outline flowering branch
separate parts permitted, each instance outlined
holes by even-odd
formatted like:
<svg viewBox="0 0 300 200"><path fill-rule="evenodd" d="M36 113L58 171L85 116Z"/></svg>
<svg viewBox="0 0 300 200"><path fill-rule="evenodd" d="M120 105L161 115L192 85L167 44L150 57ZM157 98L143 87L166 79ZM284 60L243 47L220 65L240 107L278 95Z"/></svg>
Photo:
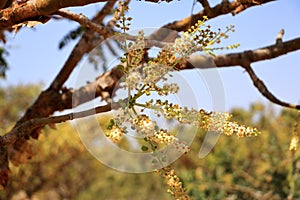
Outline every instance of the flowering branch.
<svg viewBox="0 0 300 200"><path fill-rule="evenodd" d="M17 141L19 145L26 142L25 138L20 136L32 136L37 138L38 134L38 128L50 123L51 121L56 122L72 119L72 116L48 117L56 111L64 110L71 107L75 104L75 106L88 101L90 96L86 97L85 95L95 93L103 99L110 98L114 87L120 78L120 72L114 69L99 77L96 81L77 90L70 90L61 88L77 64L85 53L90 51L98 42L106 38L105 34L102 38L94 35L92 30L86 32L80 41L76 46L62 69L49 88L45 91L41 93L35 103L30 107L12 130L1 138L4 145L6 141ZM0 11L0 26L5 27L41 16L52 14L58 11L60 15L79 22L83 25L89 27L98 33L102 28L99 22L91 22L82 16L64 11L59 9L66 6L79 5L83 5L94 2L101 2L103 1L89 0L88 1L76 0L72 1L68 0L59 0L51 2L59 2L60 7L58 8L47 5L43 7L37 7L33 1L29 1L25 3L15 4L10 7ZM243 65L245 60L253 62L277 57L286 53L300 49L299 44L300 39L296 39L292 42L285 42L264 51L257 50L249 52L243 52L239 54L229 54L212 58L217 67L221 67ZM167 28L179 31L184 31L188 30L191 24L194 24L206 14L210 18L229 13L236 14L249 7L244 5L237 1L230 2L228 1L222 1L222 3L212 8L210 8L211 12L203 11L182 20L165 25L164 28ZM107 15L110 7L114 5L115 1L109 1L106 5L106 14L98 17L100 19ZM15 148L10 145L5 147L5 151L10 148ZM72 103L72 98L75 93L75 103ZM36 2L48 2L51 0L41 0ZM19 127L23 131L19 137ZM264 3L270 2L273 0L265 0ZM189 69L188 63L184 69ZM16 146L16 150L20 149L20 146ZM14 139L2 139L6 137Z"/></svg>

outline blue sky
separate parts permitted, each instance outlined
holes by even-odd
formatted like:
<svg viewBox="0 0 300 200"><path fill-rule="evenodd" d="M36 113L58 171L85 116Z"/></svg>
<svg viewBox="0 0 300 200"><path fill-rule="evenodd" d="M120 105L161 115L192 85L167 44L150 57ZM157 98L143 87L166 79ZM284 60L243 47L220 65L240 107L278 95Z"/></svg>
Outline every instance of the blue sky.
<svg viewBox="0 0 300 200"><path fill-rule="evenodd" d="M0 80L0 86L15 84L22 84L43 82L46 88L56 75L68 56L75 43L72 43L62 50L58 50L58 44L61 39L69 30L78 26L75 22L64 20L52 20L44 25L38 25L33 29L23 28L20 32L15 35L8 35L9 39L6 45L10 54L7 58L10 66L6 80ZM262 47L274 44L276 36L280 29L285 28L284 41L298 37L300 37L300 28L299 24L300 10L300 0L277 0L279 1L251 8L233 17L230 14L213 19L208 22L214 28L224 28L230 24L234 24L236 28L236 32L230 34L230 38L226 41L222 45L237 43L242 45L236 50L222 52L227 53ZM300 50L272 60L255 63L252 66L259 77L264 80L269 89L279 98L292 103L296 103L300 102L300 93L298 93L300 84L299 73L300 75L300 60L299 62ZM133 17L132 25L132 29L151 28L159 27L175 20L179 20L191 14L192 1L174 1L171 3L162 3L158 4L148 3L133 0L130 9L129 15ZM239 67L219 69L226 96L226 110L236 106L246 107L251 103L257 101L262 101L267 102L261 95L253 85L247 74ZM73 9L72 10L78 13L82 12L88 16L92 16L94 12L100 9L103 3ZM192 78L190 85L200 90ZM210 5L214 5L222 0L212 0ZM194 13L202 8L198 5L194 9ZM71 80L67 84L72 85ZM73 78L77 74L72 74ZM203 107L207 106L204 102Z"/></svg>

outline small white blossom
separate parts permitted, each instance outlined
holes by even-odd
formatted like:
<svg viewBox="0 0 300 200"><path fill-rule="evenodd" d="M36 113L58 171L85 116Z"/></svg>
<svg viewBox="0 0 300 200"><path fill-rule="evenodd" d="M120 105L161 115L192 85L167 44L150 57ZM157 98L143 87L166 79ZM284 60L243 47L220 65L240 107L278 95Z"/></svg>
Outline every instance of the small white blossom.
<svg viewBox="0 0 300 200"><path fill-rule="evenodd" d="M157 126L156 123L151 120L145 115L141 115L134 118L131 121L131 122L133 126L136 130L139 133L146 137L150 137L154 135L156 126Z"/></svg>
<svg viewBox="0 0 300 200"><path fill-rule="evenodd" d="M126 78L125 82L126 86L127 87L131 90L132 90L138 87L141 81L141 78L140 73L133 70L132 71L126 74Z"/></svg>
<svg viewBox="0 0 300 200"><path fill-rule="evenodd" d="M111 130L109 130L106 134L107 137L111 139L114 143L118 143L122 138L123 134L124 134L122 129L116 126L113 126Z"/></svg>

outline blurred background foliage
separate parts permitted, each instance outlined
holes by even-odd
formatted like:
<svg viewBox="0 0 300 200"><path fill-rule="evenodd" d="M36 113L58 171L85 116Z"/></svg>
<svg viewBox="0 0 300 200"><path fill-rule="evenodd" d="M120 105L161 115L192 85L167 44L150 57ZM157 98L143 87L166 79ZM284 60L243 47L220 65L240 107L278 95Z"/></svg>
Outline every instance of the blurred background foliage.
<svg viewBox="0 0 300 200"><path fill-rule="evenodd" d="M237 199L300 199L300 154L298 149L295 153L289 152L289 145L297 112L289 110L275 110L271 106L267 106L260 103L254 103L249 109L237 108L232 109L233 119L241 123L254 126L261 130L262 134L257 137L247 138L228 137L221 135L215 147L205 158L199 159L198 153L205 136L204 132L200 129L191 147L192 151L188 154L183 156L173 164L187 189L191 199L211 199L215 200L222 199L232 200ZM68 122L57 126L55 130L47 126L38 141L31 141L34 145L35 157L28 163L19 167L11 166L12 176L6 190L0 192L0 199L11 199L15 200L26 199L44 200L73 199L82 199L89 200L100 199L111 200L115 199L122 200L149 200L153 199L166 200L171 198L167 192L167 187L164 179L155 173L137 174L122 173L106 167L90 155L82 144L76 132ZM21 85L12 87L0 88L0 112L1 134L9 130L38 93L41 87L37 85ZM103 121L108 121L108 116L103 114ZM106 153L109 157L109 149Z"/></svg>

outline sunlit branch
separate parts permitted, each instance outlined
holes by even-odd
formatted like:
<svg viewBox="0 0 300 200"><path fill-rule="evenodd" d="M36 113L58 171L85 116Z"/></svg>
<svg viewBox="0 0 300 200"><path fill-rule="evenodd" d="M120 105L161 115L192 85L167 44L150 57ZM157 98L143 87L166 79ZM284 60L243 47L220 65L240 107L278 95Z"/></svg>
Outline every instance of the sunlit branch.
<svg viewBox="0 0 300 200"><path fill-rule="evenodd" d="M217 67L221 68L225 67L240 66L248 62L252 63L272 59L284 55L291 52L294 52L300 49L300 38L296 38L291 40L277 44L264 47L253 50L247 50L242 52L225 54L221 55L218 55L214 57L210 56L192 56L193 64L187 63L186 67L187 69L200 68L204 69L207 68ZM210 62L213 62L213 66L209 65L202 64L208 61L206 60L210 60Z"/></svg>
<svg viewBox="0 0 300 200"><path fill-rule="evenodd" d="M267 87L262 80L259 79L253 70L250 65L246 65L242 66L246 71L249 75L254 85L259 91L262 95L272 102L281 106L291 108L300 110L300 105L296 105L284 102L280 100L276 97L269 91Z"/></svg>
<svg viewBox="0 0 300 200"><path fill-rule="evenodd" d="M96 32L102 36L107 37L111 36L115 33L113 31L108 29L107 27L94 23L87 17L82 14L77 14L68 10L62 9L59 10L54 13L63 17L77 22L81 25L92 30L92 31Z"/></svg>
<svg viewBox="0 0 300 200"><path fill-rule="evenodd" d="M257 4L253 4L245 6L243 6L240 2L236 1L229 2L228 0L224 0L219 4L215 6L210 9L210 12L206 13L205 9L201 11L198 13L192 15L181 20L175 21L164 26L161 28L166 28L178 31L184 31L188 30L191 25L195 24L198 20L202 20L204 16L206 16L210 19L223 15L228 14L230 13L234 15L239 13L250 7L255 6L257 6ZM263 4L271 2L276 0L264 0Z"/></svg>
<svg viewBox="0 0 300 200"><path fill-rule="evenodd" d="M100 113L102 113L107 112L111 110L112 104L107 104L109 105L100 106L90 109L78 112L66 114L65 115L49 117L31 119L25 122L14 128L9 132L6 134L2 136L0 136L0 146L5 146L9 144L13 144L16 140L25 136L32 130L39 127L43 127L48 124L55 124L65 122L70 120L82 118ZM115 107L113 108L118 108L118 104L116 104L112 106Z"/></svg>
<svg viewBox="0 0 300 200"><path fill-rule="evenodd" d="M94 47L93 44L99 44L93 39L94 35L92 30L86 30L83 35L74 48L71 53L64 65L49 87L49 89L53 90L57 90L61 89L62 86L69 77L71 73L77 64L82 58L84 54L88 52ZM97 13L95 17L92 19L92 23L99 24L101 24L103 20L111 11L116 1L112 0L105 4L101 11Z"/></svg>
<svg viewBox="0 0 300 200"><path fill-rule="evenodd" d="M42 16L45 16L50 15L62 8L76 6L81 6L99 2L106 2L106 0L54 0L56 1L50 0L38 0L34 1L24 1L19 3L13 4L9 7L0 11L0 26L2 27L6 27L10 26L27 21L34 20L32 19L37 19Z"/></svg>

